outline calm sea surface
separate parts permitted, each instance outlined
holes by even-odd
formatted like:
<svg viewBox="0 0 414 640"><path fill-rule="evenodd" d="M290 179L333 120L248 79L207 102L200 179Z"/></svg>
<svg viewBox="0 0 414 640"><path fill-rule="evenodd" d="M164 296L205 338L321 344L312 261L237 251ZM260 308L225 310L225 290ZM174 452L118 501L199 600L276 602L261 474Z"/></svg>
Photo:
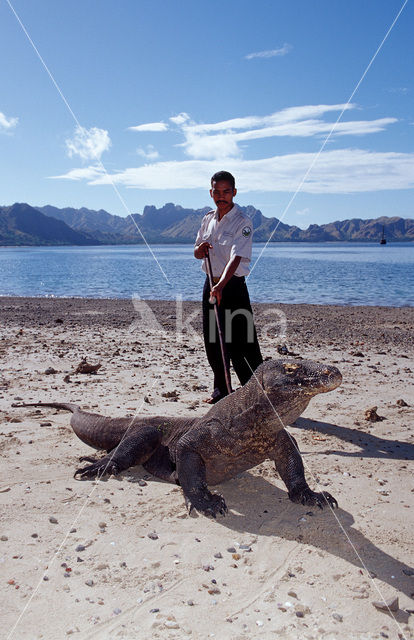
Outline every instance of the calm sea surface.
<svg viewBox="0 0 414 640"><path fill-rule="evenodd" d="M90 297L95 298L126 298L137 295L144 299L174 299L179 295L185 300L199 300L204 280L199 261L194 259L192 245L154 245L152 249L169 282L166 279L153 256L145 246L59 247L13 247L0 249L0 296ZM390 243L385 246L368 243L276 243L268 246L252 271L247 281L252 301L264 302L363 305L414 306L414 243ZM254 244L252 266L265 244Z"/></svg>

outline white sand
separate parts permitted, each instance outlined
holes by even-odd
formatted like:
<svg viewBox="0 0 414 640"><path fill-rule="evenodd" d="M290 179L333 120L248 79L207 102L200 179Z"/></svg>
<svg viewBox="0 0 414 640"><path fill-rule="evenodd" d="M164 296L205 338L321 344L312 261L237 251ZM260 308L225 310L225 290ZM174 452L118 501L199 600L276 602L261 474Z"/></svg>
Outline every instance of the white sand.
<svg viewBox="0 0 414 640"><path fill-rule="evenodd" d="M255 638L318 638L329 639L414 638L414 577L403 572L413 565L413 484L412 479L414 394L412 337L414 310L355 310L320 307L288 307L287 344L303 357L337 364L343 375L343 385L334 392L314 398L302 418L290 429L301 449L310 486L326 488L337 498L340 508L334 512L292 504L270 461L214 489L225 496L230 514L215 521L196 514L187 516L181 489L147 476L142 467L136 467L115 478L78 482L72 477L80 456L95 453L76 438L69 426L70 413L48 409L10 408L13 401L71 401L106 415L146 414L203 415L209 408L201 402L210 390L211 377L201 343L176 343L174 333L158 336L140 321L128 332L133 315L126 302L89 301L89 307L17 300L2 300L3 330L0 345L2 368L0 376L1 442L0 521L1 637L17 639L59 639L72 635L78 639L217 638L244 640ZM68 384L62 380L83 358L104 364L97 375L72 375ZM392 614L377 610L371 602L398 596L399 610ZM159 302L154 308L160 321L172 325L173 305ZM369 423L364 420L364 410L376 404L384 422ZM278 357L273 337L260 338L264 356ZM317 318L335 317L324 334ZM177 389L178 402L170 401L160 394ZM362 318L375 328L361 336ZM260 328L266 319L260 307L257 316ZM399 407L395 402L402 397L411 407ZM46 367L54 367L59 373L45 376ZM157 539L147 537L156 531ZM309 335L302 329L309 324Z"/></svg>

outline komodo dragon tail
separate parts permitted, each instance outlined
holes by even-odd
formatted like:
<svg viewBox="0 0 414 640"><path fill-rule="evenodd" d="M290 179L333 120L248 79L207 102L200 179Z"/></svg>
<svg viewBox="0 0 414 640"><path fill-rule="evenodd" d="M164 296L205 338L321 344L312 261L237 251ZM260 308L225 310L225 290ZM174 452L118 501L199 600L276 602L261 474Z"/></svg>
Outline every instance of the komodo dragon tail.
<svg viewBox="0 0 414 640"><path fill-rule="evenodd" d="M50 407L58 409L69 410L72 414L82 409L78 405L70 403L60 403L52 402L48 403L42 402L35 403L14 403L10 406L15 407Z"/></svg>
<svg viewBox="0 0 414 640"><path fill-rule="evenodd" d="M16 403L11 406L16 407L48 407L70 411L72 413L70 424L74 432L83 442L96 449L102 449L111 450L118 445L120 441L132 425L134 420L128 417L122 418L111 418L88 412L83 410L80 406L70 403L46 402L38 402L36 403Z"/></svg>

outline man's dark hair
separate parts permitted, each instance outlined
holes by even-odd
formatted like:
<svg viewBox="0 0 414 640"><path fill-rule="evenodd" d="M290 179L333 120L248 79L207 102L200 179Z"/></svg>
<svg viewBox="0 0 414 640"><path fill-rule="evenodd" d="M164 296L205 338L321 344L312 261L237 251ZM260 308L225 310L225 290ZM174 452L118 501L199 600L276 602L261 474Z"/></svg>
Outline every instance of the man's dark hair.
<svg viewBox="0 0 414 640"><path fill-rule="evenodd" d="M211 185L213 185L213 182L226 181L230 183L233 189L235 189L235 180L234 176L230 173L226 171L222 170L217 172L212 176L211 181Z"/></svg>

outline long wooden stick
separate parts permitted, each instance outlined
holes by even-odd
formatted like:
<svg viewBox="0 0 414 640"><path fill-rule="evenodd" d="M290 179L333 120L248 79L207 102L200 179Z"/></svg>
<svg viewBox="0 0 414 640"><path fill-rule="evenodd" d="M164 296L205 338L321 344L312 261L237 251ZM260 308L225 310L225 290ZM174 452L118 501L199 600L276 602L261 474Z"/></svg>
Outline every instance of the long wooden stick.
<svg viewBox="0 0 414 640"><path fill-rule="evenodd" d="M219 317L218 306L216 298L214 304L215 315L219 338L222 357L225 375L226 386L229 394L233 393L232 392L230 373L228 365L228 361L226 355L226 351L222 329ZM210 289L212 289L214 285L210 257L207 250L206 259L206 265L208 277L209 279Z"/></svg>

